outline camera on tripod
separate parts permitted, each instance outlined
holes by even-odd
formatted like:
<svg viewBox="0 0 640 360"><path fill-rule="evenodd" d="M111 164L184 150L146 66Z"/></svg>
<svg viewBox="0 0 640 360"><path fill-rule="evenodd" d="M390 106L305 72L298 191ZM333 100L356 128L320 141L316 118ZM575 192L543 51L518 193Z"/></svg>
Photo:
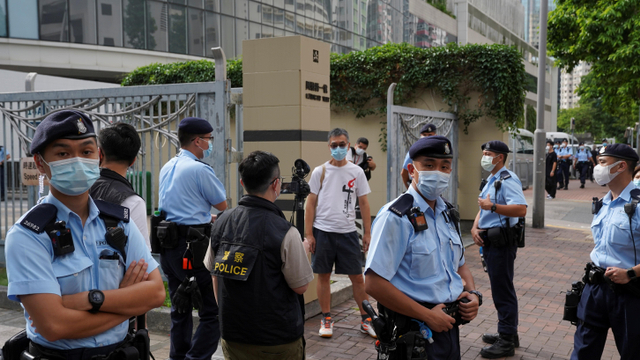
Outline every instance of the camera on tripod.
<svg viewBox="0 0 640 360"><path fill-rule="evenodd" d="M281 194L295 194L297 197L304 198L309 195L310 191L309 184L303 179L308 175L310 171L310 167L303 159L298 159L294 162L294 166L292 168L292 182L282 183L281 190Z"/></svg>

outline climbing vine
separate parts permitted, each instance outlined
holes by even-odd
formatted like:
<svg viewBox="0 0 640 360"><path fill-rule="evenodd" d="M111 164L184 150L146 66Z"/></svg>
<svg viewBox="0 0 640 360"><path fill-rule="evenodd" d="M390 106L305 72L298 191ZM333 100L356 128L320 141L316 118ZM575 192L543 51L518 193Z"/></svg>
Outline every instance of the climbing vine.
<svg viewBox="0 0 640 360"><path fill-rule="evenodd" d="M484 116L493 118L497 126L504 131L515 129L517 123L523 119L523 107L527 77L522 57L516 48L503 45L487 45L471 44L459 47L455 44L424 49L405 44L388 44L342 55L331 54L330 82L331 104L335 108L352 112L357 118L372 115L385 116L387 91L390 84L395 82L394 103L400 105L414 101L425 91L431 91L442 98L448 108L435 110L452 112L456 114L465 132L470 124ZM179 83L215 81L215 68L213 62L205 60L164 64L153 64L138 68L126 75L122 82L122 86ZM242 87L242 59L227 61L227 75L233 87ZM471 104L472 94L479 94L477 101Z"/></svg>

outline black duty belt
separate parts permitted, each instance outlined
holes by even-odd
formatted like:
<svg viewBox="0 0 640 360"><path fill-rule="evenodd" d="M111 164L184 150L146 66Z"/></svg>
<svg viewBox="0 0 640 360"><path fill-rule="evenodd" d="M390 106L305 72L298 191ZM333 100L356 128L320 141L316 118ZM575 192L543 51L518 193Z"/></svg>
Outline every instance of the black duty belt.
<svg viewBox="0 0 640 360"><path fill-rule="evenodd" d="M179 237L181 238L185 238L189 235L188 234L190 228L202 229L204 233L207 237L210 237L212 224L208 223L208 224L186 225L177 225Z"/></svg>
<svg viewBox="0 0 640 360"><path fill-rule="evenodd" d="M94 348L81 348L65 350L55 349L51 349L35 343L31 341L29 343L29 353L34 356L49 360L66 360L68 359L73 360L88 359L106 357L113 352L125 344L126 339L121 342L111 345Z"/></svg>

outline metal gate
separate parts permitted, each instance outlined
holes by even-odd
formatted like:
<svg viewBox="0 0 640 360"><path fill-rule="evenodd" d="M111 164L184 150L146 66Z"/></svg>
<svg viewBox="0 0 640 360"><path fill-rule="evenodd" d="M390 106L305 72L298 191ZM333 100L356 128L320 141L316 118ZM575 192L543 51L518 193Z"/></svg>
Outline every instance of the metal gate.
<svg viewBox="0 0 640 360"><path fill-rule="evenodd" d="M205 161L212 166L216 174L229 191L231 179L228 169L230 161L238 156L232 156L228 108L230 94L228 81L222 80L209 83L198 83L128 87L87 90L32 92L0 94L0 141L11 153L11 171L4 172L7 189L6 200L0 207L0 263L5 256L3 249L6 232L37 200L37 186L24 186L17 173L19 160L31 156L28 151L35 129L48 113L65 109L74 109L87 114L92 118L97 133L106 126L119 121L135 126L141 138L142 146L136 161L127 174L135 189L146 201L148 215L158 206L159 171L164 164L180 150L177 134L178 122L186 116L197 116L208 120L213 127L213 153Z"/></svg>
<svg viewBox="0 0 640 360"><path fill-rule="evenodd" d="M443 196L453 204L457 206L458 170L458 124L457 117L451 113L439 112L394 105L393 100L393 94L396 84L394 83L389 86L387 98L387 203L401 195L406 189L401 177L402 166L407 152L412 144L419 139L419 131L424 124L431 123L437 127L437 135L446 136L451 142L454 153L451 178L449 186Z"/></svg>

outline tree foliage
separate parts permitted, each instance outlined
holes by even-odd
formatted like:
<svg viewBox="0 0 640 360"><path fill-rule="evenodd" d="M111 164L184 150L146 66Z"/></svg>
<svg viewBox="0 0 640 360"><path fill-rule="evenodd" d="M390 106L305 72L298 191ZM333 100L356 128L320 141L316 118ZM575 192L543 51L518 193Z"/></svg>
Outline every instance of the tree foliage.
<svg viewBox="0 0 640 360"><path fill-rule="evenodd" d="M550 13L548 39L549 54L557 59L557 65L570 71L582 60L592 64L591 73L592 81L582 83L578 91L581 96L594 101L598 100L602 109L611 114L625 116L629 114L640 99L640 0L556 0L556 9Z"/></svg>
<svg viewBox="0 0 640 360"><path fill-rule="evenodd" d="M125 76L121 83L122 86L148 85L182 83L205 82L215 81L215 66L214 62L207 60L198 60L194 61L178 62L165 64L155 63L137 68ZM231 87L242 87L242 60L227 60L227 76L231 83Z"/></svg>

